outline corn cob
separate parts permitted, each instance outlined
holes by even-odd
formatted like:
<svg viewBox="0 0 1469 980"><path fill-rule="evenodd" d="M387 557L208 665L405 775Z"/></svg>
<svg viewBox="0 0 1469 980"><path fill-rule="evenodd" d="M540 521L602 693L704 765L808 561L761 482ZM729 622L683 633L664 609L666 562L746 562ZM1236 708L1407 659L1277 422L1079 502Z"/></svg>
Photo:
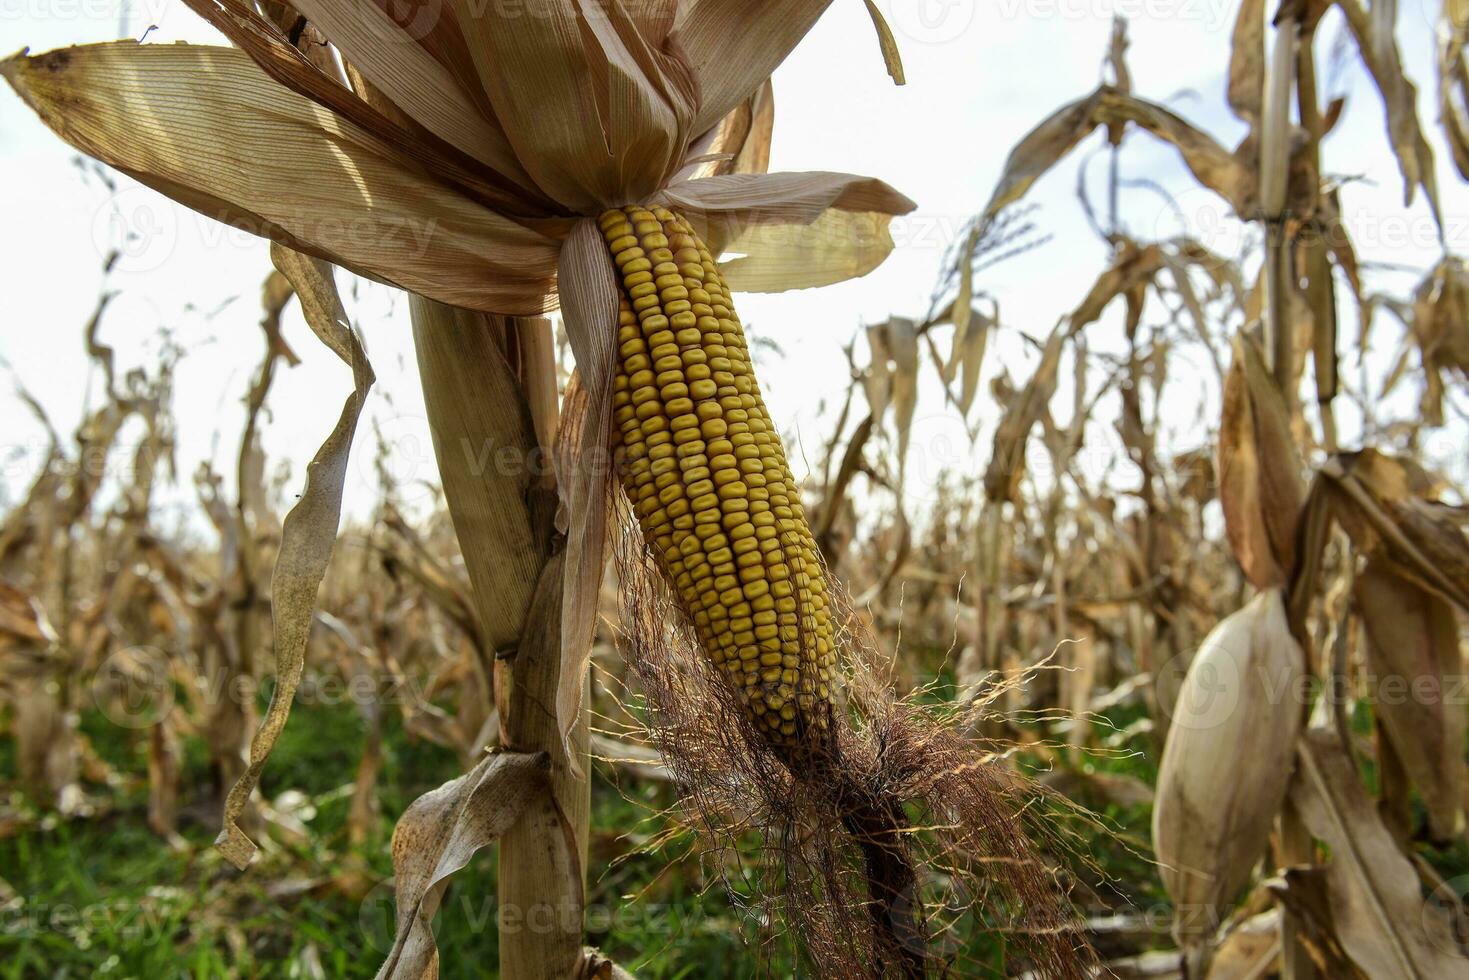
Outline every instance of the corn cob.
<svg viewBox="0 0 1469 980"><path fill-rule="evenodd" d="M647 542L708 655L725 676L754 723L777 748L793 749L829 726L835 642L825 576L782 445L761 398L741 325L710 251L684 219L661 207L629 206L602 214L599 224L621 280L614 400L614 443L621 450L620 478Z"/></svg>

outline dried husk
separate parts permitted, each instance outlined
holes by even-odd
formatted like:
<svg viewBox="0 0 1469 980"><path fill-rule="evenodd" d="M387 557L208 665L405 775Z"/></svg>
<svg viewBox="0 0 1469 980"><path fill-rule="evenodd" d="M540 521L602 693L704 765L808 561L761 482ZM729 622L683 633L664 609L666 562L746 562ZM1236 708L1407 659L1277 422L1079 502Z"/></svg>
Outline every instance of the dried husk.
<svg viewBox="0 0 1469 980"><path fill-rule="evenodd" d="M1261 592L1247 605L1218 624L1204 640L1189 669L1176 702L1158 778L1153 834L1161 878L1175 905L1174 932L1182 946L1200 950L1247 880L1268 842L1273 819L1280 808L1288 786L1295 742L1302 724L1301 684L1306 672L1304 653L1288 631L1281 591L1274 589Z"/></svg>
<svg viewBox="0 0 1469 980"><path fill-rule="evenodd" d="M1235 337L1233 362L1226 378L1218 453L1219 494L1231 547L1249 582L1262 589L1283 585L1295 564L1296 530L1305 496L1300 456L1291 435L1289 412L1264 363L1263 355L1253 338L1243 333Z"/></svg>

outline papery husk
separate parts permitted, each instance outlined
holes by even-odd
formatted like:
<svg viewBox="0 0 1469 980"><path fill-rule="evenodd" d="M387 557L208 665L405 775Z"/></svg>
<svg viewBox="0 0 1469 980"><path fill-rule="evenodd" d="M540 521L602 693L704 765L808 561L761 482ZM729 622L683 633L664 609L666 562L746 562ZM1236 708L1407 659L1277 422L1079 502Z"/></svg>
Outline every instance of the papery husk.
<svg viewBox="0 0 1469 980"><path fill-rule="evenodd" d="M1186 675L1176 703L1158 777L1152 834L1163 883L1175 905L1174 933L1179 943L1198 959L1205 959L1210 937L1263 854L1289 784L1295 741L1302 724L1302 682L1306 675L1305 655L1289 632L1281 590L1273 589L1258 594L1250 603L1218 624L1205 638Z"/></svg>
<svg viewBox="0 0 1469 980"><path fill-rule="evenodd" d="M1248 580L1258 588L1273 588L1286 582L1295 563L1296 531L1305 497L1300 456L1291 434L1289 412L1278 387L1273 383L1258 344L1243 332L1235 338L1233 360L1225 384L1218 453L1219 495L1230 545Z"/></svg>

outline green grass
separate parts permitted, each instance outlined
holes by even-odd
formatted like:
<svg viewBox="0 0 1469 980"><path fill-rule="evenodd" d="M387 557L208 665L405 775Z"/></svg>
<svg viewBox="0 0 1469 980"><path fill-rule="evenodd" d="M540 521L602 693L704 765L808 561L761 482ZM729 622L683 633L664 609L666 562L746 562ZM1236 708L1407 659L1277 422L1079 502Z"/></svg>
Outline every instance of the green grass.
<svg viewBox="0 0 1469 980"><path fill-rule="evenodd" d="M119 730L96 712L82 717L82 729L99 755L126 779L121 786L88 788L109 805L102 816L77 820L37 819L0 843L0 977L308 977L372 978L391 944L393 915L389 845L394 821L415 798L459 774L454 752L406 734L397 715L388 715L378 796L381 814L367 841L354 851L347 839L348 791L365 737L363 720L352 704L302 703L296 707L261 782L268 799L293 789L310 798L307 841L269 847L243 875L232 870L209 846L217 830L217 787L199 739L184 742L180 829L186 846L173 850L146 828L146 762L142 732ZM800 976L789 946L778 938L757 952L750 948L748 926L685 835L663 842L662 812L675 802L667 785L624 778L599 765L594 780L586 939L645 980ZM1091 885L1110 881L1109 904L1155 911L1166 900L1146 854L1151 807L1120 807L1082 797L1103 816L1105 826L1053 812L1069 835L1066 847L1088 863L1076 872ZM456 876L434 921L444 978L497 976L496 859L491 847ZM1098 755L1085 764L1152 782L1156 776L1146 735L1121 746L1131 752ZM967 971L1004 969L1005 940L978 924L964 933ZM346 868L365 870L367 894L347 894L330 883ZM0 739L0 786L14 777L14 749ZM1108 718L1116 732L1135 720L1136 708ZM943 679L929 697L943 697Z"/></svg>
<svg viewBox="0 0 1469 980"><path fill-rule="evenodd" d="M267 798L293 788L314 799L305 846L268 850L242 875L225 864L210 847L215 832L212 777L201 744L188 739L184 750L180 828L186 847L173 850L146 828L145 750L138 732L119 731L98 714L87 714L80 725L100 756L129 780L123 787L87 787L110 805L100 817L67 821L44 816L0 842L0 978L139 977L312 977L314 963L328 977L373 977L392 941L390 844L393 821L418 795L459 774L454 752L406 735L396 716L387 724L379 798L382 816L369 841L355 853L346 843L347 791L365 735L355 707L302 704L294 711L261 782ZM587 939L647 980L791 975L791 966L779 949L764 965L743 945L738 920L719 887L708 888L698 858L680 850L631 854L635 844L652 836L648 818L673 802L667 788L633 781L617 787L600 771L595 780ZM492 847L456 876L435 922L444 978L496 976L495 857ZM363 899L332 891L325 883L345 867L365 865L378 885ZM0 785L14 780L13 746L0 739Z"/></svg>

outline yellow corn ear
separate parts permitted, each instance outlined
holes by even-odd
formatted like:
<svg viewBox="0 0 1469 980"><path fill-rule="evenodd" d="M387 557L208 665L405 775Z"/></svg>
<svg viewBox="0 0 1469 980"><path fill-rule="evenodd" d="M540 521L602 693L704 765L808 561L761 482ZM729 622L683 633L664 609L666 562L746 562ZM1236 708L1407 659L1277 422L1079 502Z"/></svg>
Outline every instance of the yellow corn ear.
<svg viewBox="0 0 1469 980"><path fill-rule="evenodd" d="M630 206L605 212L598 220L622 286L614 399L614 438L621 451L620 478L647 542L714 664L723 672L755 723L776 746L796 748L829 725L835 646L828 586L781 442L762 401L741 325L711 254L686 220L661 207Z"/></svg>

